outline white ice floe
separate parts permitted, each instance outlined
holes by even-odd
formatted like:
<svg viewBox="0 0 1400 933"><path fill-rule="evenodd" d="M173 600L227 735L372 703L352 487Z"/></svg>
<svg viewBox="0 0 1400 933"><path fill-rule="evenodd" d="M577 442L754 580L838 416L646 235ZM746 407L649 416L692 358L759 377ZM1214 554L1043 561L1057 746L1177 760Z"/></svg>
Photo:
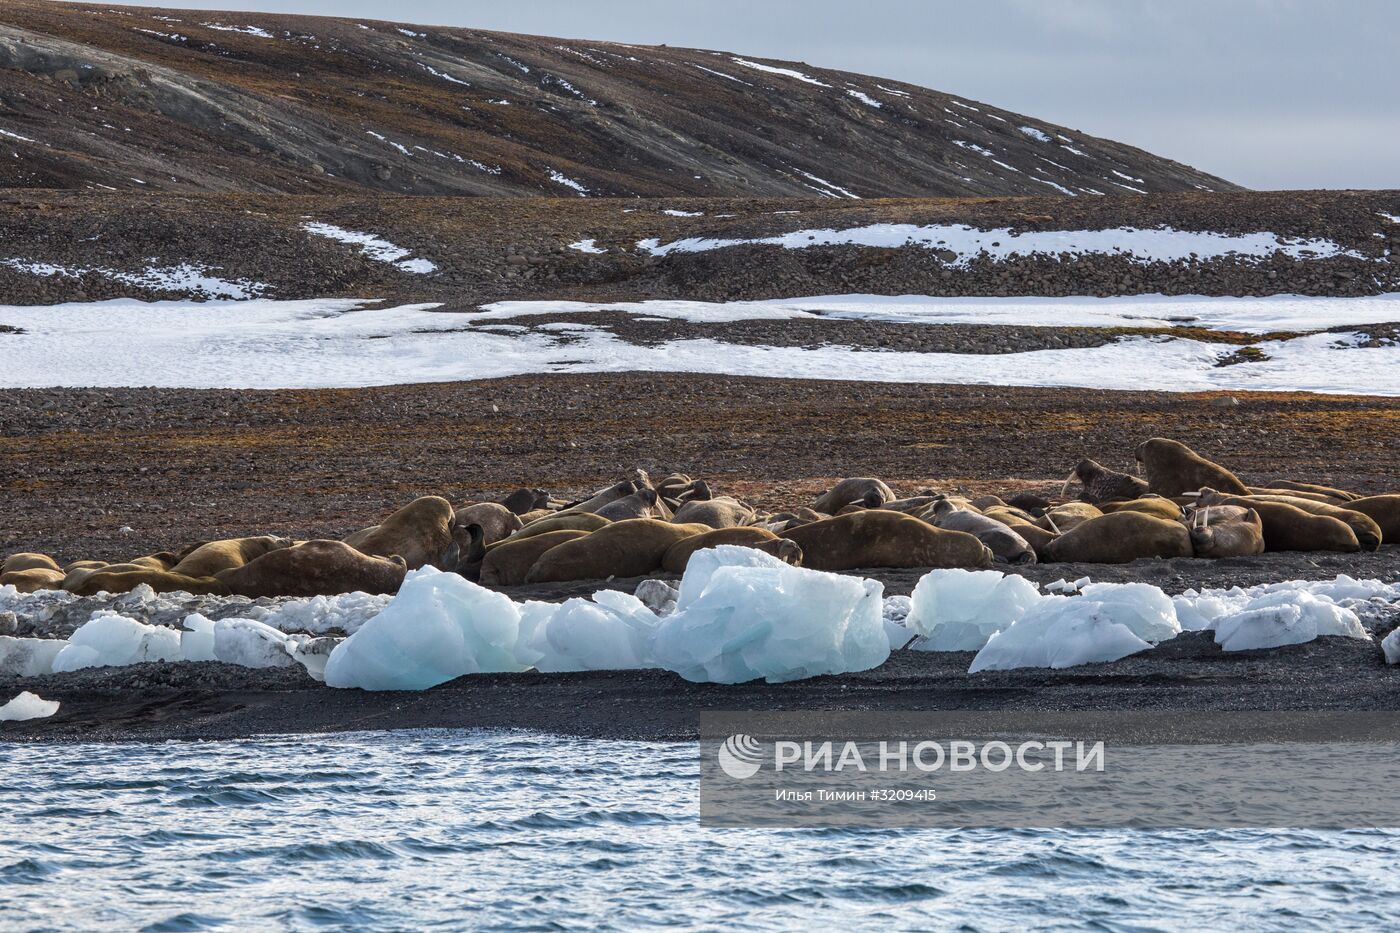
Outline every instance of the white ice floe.
<svg viewBox="0 0 1400 933"><path fill-rule="evenodd" d="M441 572L429 566L409 573L395 598L378 614L333 650L325 668L325 682L332 687L356 687L369 690L423 690L466 674L524 670L514 657L520 633L520 609L507 597L478 586L457 575Z"/></svg>
<svg viewBox="0 0 1400 933"><path fill-rule="evenodd" d="M1321 636L1331 635L1370 640L1370 636L1365 630L1355 613L1329 600L1321 599L1305 591L1293 592L1281 591L1250 600L1241 610L1215 620L1216 640L1225 651L1255 650L1310 642Z"/></svg>
<svg viewBox="0 0 1400 933"><path fill-rule="evenodd" d="M792 78L802 82L821 87L832 87L828 84L795 70L763 64L739 57L731 57L732 61L744 67L765 73Z"/></svg>
<svg viewBox="0 0 1400 933"><path fill-rule="evenodd" d="M916 649L934 651L979 651L995 633L1009 626L1043 599L1036 585L1022 577L993 571L932 570L918 581L912 595L912 605L905 624L911 632L923 637L911 646Z"/></svg>
<svg viewBox="0 0 1400 933"><path fill-rule="evenodd" d="M655 635L654 654L659 665L691 681L736 683L762 678L770 683L871 669L884 662L891 650L882 617L883 585L876 581L797 568L753 549L722 546L693 554L683 579L676 612L662 620Z"/></svg>
<svg viewBox="0 0 1400 933"><path fill-rule="evenodd" d="M68 644L67 639L23 638L11 636L0 636L0 677L36 677L52 672L54 659Z"/></svg>
<svg viewBox="0 0 1400 933"><path fill-rule="evenodd" d="M1094 230L1014 230L1007 228L984 230L961 224L936 224L926 225L879 223L842 229L805 229L770 236L743 238L686 238L663 244L654 239L640 240L637 247L655 256L709 251L741 246L772 245L790 249L848 245L888 248L908 246L947 251L954 255L942 261L951 267L966 267L972 260L984 257L998 262L1019 257L1057 258L1061 256L1112 255L1140 264L1224 258L1257 262L1279 255L1297 259L1323 259L1339 256L1362 257L1325 238L1284 237L1267 232L1241 234L1180 230L1166 226L1151 228L1130 227ZM985 148L966 144L985 154Z"/></svg>
<svg viewBox="0 0 1400 933"><path fill-rule="evenodd" d="M26 691L19 694L0 707L0 722L11 721L25 721L50 717L58 711L61 704L57 701L47 701L33 693Z"/></svg>
<svg viewBox="0 0 1400 933"><path fill-rule="evenodd" d="M268 290L268 285L245 279L229 280L211 274L210 267L189 262L168 266L154 266L135 272L96 266L80 267L8 258L0 260L0 265L28 274L45 278L55 277L76 278L88 275L94 275L132 286L157 291L177 291L205 297L240 300L251 299Z"/></svg>
<svg viewBox="0 0 1400 933"><path fill-rule="evenodd" d="M835 346L813 348L736 345L710 339L678 339L656 346L635 345L602 329L568 331L569 344L559 344L559 335L538 329L508 332L471 325L517 314L504 303L483 314L439 313L430 304L368 309L355 300L330 299L311 301L219 303L117 301L41 307L0 307L0 322L22 332L0 335L0 387L53 386L149 386L255 388L347 387L505 377L529 373L588 372L692 372L777 377L924 383L1065 386L1164 391L1249 390L1400 395L1400 346L1356 347L1332 333L1262 344L1268 360L1218 367L1233 346L1171 337L1136 337L1097 347L994 354L930 353L866 350ZM1392 316L1398 306L1393 296L1358 306L1358 313ZM1342 302L1368 299L1317 299L1311 313L1350 309ZM675 305L638 305L649 316L673 317ZM1309 314L1307 304L1279 304Z"/></svg>
<svg viewBox="0 0 1400 933"><path fill-rule="evenodd" d="M968 673L990 670L1005 670L1028 667L1061 668L1112 661L1143 651L1181 632L1172 601L1158 588L1145 584L1089 584L1081 596L1045 596L1008 627L993 635L973 660Z"/></svg>
<svg viewBox="0 0 1400 933"><path fill-rule="evenodd" d="M436 271L436 265L427 259L409 258L412 252L373 234L353 231L331 224L318 222L306 222L301 226L308 233L358 247L363 254L372 260L392 264L403 271L416 274L427 274Z"/></svg>
<svg viewBox="0 0 1400 933"><path fill-rule="evenodd" d="M605 590L594 594L591 599L574 598L560 605L530 601L521 606L521 641L515 655L520 663L545 672L655 668L651 645L658 620L656 614L634 595Z"/></svg>
<svg viewBox="0 0 1400 933"><path fill-rule="evenodd" d="M53 672L58 673L93 667L123 666L152 661L178 661L183 659L180 633L168 627L147 625L116 613L105 612L95 615L75 632L67 645L54 657Z"/></svg>

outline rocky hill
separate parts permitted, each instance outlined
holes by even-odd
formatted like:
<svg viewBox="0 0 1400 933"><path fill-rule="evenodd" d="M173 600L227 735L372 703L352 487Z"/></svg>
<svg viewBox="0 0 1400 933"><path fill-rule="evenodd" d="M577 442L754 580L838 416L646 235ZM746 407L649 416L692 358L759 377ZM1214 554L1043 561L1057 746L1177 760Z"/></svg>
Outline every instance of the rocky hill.
<svg viewBox="0 0 1400 933"><path fill-rule="evenodd" d="M1126 145L917 86L795 62L772 61L726 52L560 39L362 20L7 0L0 8L0 187L320 194L375 192L448 195L862 197L1121 194L1237 189L1224 180Z"/></svg>

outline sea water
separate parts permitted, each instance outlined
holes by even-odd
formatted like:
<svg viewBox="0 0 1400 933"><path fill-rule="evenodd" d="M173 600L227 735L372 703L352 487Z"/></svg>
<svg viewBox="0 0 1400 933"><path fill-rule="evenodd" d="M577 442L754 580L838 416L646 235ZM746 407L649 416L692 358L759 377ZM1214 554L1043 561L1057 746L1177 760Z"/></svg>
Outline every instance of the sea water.
<svg viewBox="0 0 1400 933"><path fill-rule="evenodd" d="M1400 833L1376 829L1160 831L1126 830L728 830L699 826L697 745L565 739L534 733L419 730L164 744L0 745L0 929L407 929L480 927L522 929L675 927L780 929L838 924L847 929L1267 929L1386 928L1400 919Z"/></svg>

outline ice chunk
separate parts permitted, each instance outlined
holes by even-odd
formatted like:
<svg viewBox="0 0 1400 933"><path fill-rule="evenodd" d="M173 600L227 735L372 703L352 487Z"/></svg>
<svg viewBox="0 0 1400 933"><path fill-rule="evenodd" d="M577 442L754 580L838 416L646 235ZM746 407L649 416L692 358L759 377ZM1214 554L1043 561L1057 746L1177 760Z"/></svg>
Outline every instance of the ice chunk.
<svg viewBox="0 0 1400 933"><path fill-rule="evenodd" d="M0 636L0 676L25 678L39 676L53 672L54 659L68 644L68 640Z"/></svg>
<svg viewBox="0 0 1400 933"><path fill-rule="evenodd" d="M181 659L180 634L173 629L148 625L109 611L96 614L75 632L67 645L55 657L53 667L55 674L91 667L121 666L150 661L175 661Z"/></svg>
<svg viewBox="0 0 1400 933"><path fill-rule="evenodd" d="M240 618L227 618L215 623L213 629L213 653L216 661L256 668L288 667L294 663L289 645L290 637L277 629L256 620Z"/></svg>
<svg viewBox="0 0 1400 933"><path fill-rule="evenodd" d="M912 598L905 596L886 596L882 604L882 621L892 651L904 649L917 639L923 638L919 634L908 627L908 619L912 606Z"/></svg>
<svg viewBox="0 0 1400 933"><path fill-rule="evenodd" d="M49 717L55 714L60 706L60 702L44 700L35 694L27 691L21 693L0 707L0 721L24 721Z"/></svg>
<svg viewBox="0 0 1400 933"><path fill-rule="evenodd" d="M288 643L288 649L293 660L302 665L313 679L324 683L325 677L325 670L330 656L334 650L344 639L330 636L325 636L312 638L300 635L292 635Z"/></svg>
<svg viewBox="0 0 1400 933"><path fill-rule="evenodd" d="M216 661L215 646L215 623L200 613L192 613L183 620L183 630L180 634L181 657L186 661Z"/></svg>
<svg viewBox="0 0 1400 933"><path fill-rule="evenodd" d="M287 600L273 607L253 607L246 615L285 632L301 632L319 635L336 629L352 635L368 620L384 609L393 597L389 595L354 592L332 596L319 596Z"/></svg>
<svg viewBox="0 0 1400 933"><path fill-rule="evenodd" d="M1400 627L1389 633L1382 641L1382 647L1387 664L1394 665L1400 662Z"/></svg>
<svg viewBox="0 0 1400 933"><path fill-rule="evenodd" d="M325 669L325 683L335 687L357 687L369 690L422 690L469 673L516 671L526 668L514 656L520 629L520 609L507 597L474 584L457 575L426 566L410 573L389 605L332 650Z"/></svg>
<svg viewBox="0 0 1400 933"><path fill-rule="evenodd" d="M1252 650L1306 643L1326 634L1369 640L1370 636L1354 613L1326 599L1321 599L1304 590L1281 590L1254 598L1240 611L1218 619L1216 626L1216 641L1226 651Z"/></svg>
<svg viewBox="0 0 1400 933"><path fill-rule="evenodd" d="M1085 664L1116 660L1149 648L1150 644L1135 634L1129 626L1114 616L1123 608L1082 597L1049 596L1044 599L1009 627L993 635L971 663L969 674L987 670L1004 670L1027 667L1063 668Z"/></svg>
<svg viewBox="0 0 1400 933"><path fill-rule="evenodd" d="M666 616L676 609L676 602L679 592L678 588L667 581L658 579L647 579L640 582L635 591L635 596L639 599L654 613L658 616Z"/></svg>
<svg viewBox="0 0 1400 933"><path fill-rule="evenodd" d="M914 589L908 624L913 631L927 637L914 646L919 650L950 651L981 649L992 635L1010 625L1045 598L1034 584L1022 577L991 571L969 571L961 569L931 570L921 578Z"/></svg>
<svg viewBox="0 0 1400 933"><path fill-rule="evenodd" d="M650 650L658 619L638 598L616 591L599 591L592 599L576 598L557 606L537 603L529 604L531 635L527 655L521 657L543 672L650 668L656 666ZM541 607L550 606L548 613Z"/></svg>
<svg viewBox="0 0 1400 933"><path fill-rule="evenodd" d="M710 577L718 568L737 566L775 569L787 565L777 558L756 549L733 545L721 545L694 552L688 562L682 579L676 607L677 611L685 609L691 601L698 597L705 591Z"/></svg>
<svg viewBox="0 0 1400 933"><path fill-rule="evenodd" d="M1100 603L1109 613L1115 621L1124 625L1137 637L1152 644L1171 639L1182 632L1173 601L1160 588L1144 583L1086 583L1079 587L1080 598Z"/></svg>
<svg viewBox="0 0 1400 933"><path fill-rule="evenodd" d="M691 681L735 683L761 678L771 683L870 669L884 662L891 651L882 616L883 586L879 582L790 566L751 549L722 546L695 554L681 583L680 610L660 622L653 645L657 662ZM697 568L697 557L713 555Z"/></svg>

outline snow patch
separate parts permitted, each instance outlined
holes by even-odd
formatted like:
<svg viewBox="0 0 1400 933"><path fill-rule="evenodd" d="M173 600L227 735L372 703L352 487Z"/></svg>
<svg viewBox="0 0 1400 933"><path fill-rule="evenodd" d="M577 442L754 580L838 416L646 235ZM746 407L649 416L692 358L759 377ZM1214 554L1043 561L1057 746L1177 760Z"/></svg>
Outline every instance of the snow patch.
<svg viewBox="0 0 1400 933"><path fill-rule="evenodd" d="M200 25L213 30L239 33L267 39L274 39L274 35L261 27L251 26L228 25L219 23L201 23Z"/></svg>
<svg viewBox="0 0 1400 933"><path fill-rule="evenodd" d="M353 231L331 224L318 222L304 222L301 228L308 233L358 247L363 254L375 261L393 264L402 271L415 274L428 274L436 271L437 267L431 261L420 258L409 259L411 252L373 234Z"/></svg>
<svg viewBox="0 0 1400 933"><path fill-rule="evenodd" d="M605 254L607 250L597 246L595 239L589 238L571 243L569 248L580 252L591 254Z"/></svg>
<svg viewBox="0 0 1400 933"><path fill-rule="evenodd" d="M763 64L739 57L731 57L732 61L742 66L765 73L783 76L817 86L828 88L832 86L796 70Z"/></svg>
<svg viewBox="0 0 1400 933"><path fill-rule="evenodd" d="M866 105L877 109L883 107L883 103L872 97L857 89L847 88L847 94L855 98Z"/></svg>
<svg viewBox="0 0 1400 933"><path fill-rule="evenodd" d="M555 183L574 190L582 197L587 197L591 190L581 183L552 168L546 168L550 179Z"/></svg>
<svg viewBox="0 0 1400 933"><path fill-rule="evenodd" d="M1019 127L1019 131L1029 137L1039 142L1046 143L1052 142L1051 137L1041 130L1032 126L1026 125Z"/></svg>
<svg viewBox="0 0 1400 933"><path fill-rule="evenodd" d="M77 278L87 275L97 275L131 286L158 291L171 291L206 297L242 300L253 298L268 290L270 286L245 279L229 280L212 275L209 267L190 263L161 267L151 267L139 272L127 272L104 267L72 267L56 264L15 259L0 259L0 265L25 273L46 278L52 277Z"/></svg>

